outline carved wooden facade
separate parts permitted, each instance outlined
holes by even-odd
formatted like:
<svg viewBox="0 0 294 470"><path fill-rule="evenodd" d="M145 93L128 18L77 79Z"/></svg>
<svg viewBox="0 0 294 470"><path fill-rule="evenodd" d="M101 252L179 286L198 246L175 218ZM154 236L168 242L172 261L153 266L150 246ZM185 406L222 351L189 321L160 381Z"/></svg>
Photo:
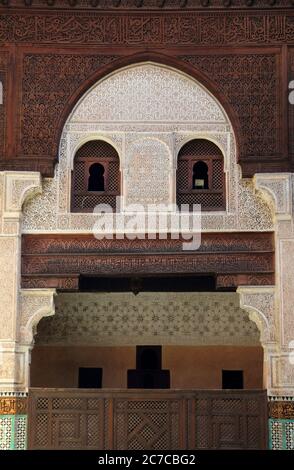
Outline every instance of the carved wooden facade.
<svg viewBox="0 0 294 470"><path fill-rule="evenodd" d="M264 391L164 391L157 392L151 391L85 391L69 389L65 391L51 389L30 389L30 398L29 449L90 449L141 450L212 449L264 449L266 445L267 398Z"/></svg>
<svg viewBox="0 0 294 470"><path fill-rule="evenodd" d="M294 152L291 131L293 124L293 111L287 99L288 84L293 74L294 14L287 3L281 7L262 11L255 8L266 6L261 2L255 2L252 9L235 9L242 6L240 2L235 2L231 10L212 10L220 4L214 1L209 11L198 4L189 11L179 1L171 11L167 2L151 2L155 10L148 12L146 2L136 6L134 2L113 2L108 11L93 8L86 3L84 11L69 9L61 11L57 8L68 5L58 1L51 7L38 9L38 3L29 8L17 9L0 7L0 78L4 83L4 103L0 112L0 135L5 137L0 145L0 169L23 170L39 170L45 175L52 175L57 156L61 130L74 104L88 87L111 71L128 64L148 60L165 63L184 71L196 78L217 96L229 115L238 138L239 158L245 176L251 176L257 172L289 171L294 168Z"/></svg>

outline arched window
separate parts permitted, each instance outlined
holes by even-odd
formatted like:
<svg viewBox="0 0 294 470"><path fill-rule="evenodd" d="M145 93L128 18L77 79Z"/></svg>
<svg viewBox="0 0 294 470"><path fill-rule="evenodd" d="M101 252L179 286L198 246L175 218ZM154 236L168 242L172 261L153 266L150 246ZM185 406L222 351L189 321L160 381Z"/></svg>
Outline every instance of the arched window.
<svg viewBox="0 0 294 470"><path fill-rule="evenodd" d="M188 204L191 210L194 204L201 204L202 210L225 210L225 178L223 164L223 156L221 150L213 143L205 139L193 139L185 144L180 150L178 156L177 181L177 205Z"/></svg>
<svg viewBox="0 0 294 470"><path fill-rule="evenodd" d="M91 212L99 204L108 204L114 209L116 209L116 197L120 195L120 180L119 157L117 152L111 144L101 140L94 140L88 142L81 147L77 152L74 159L74 165L72 179L72 202L71 204L73 212Z"/></svg>
<svg viewBox="0 0 294 470"><path fill-rule="evenodd" d="M105 189L104 176L105 170L104 166L100 163L94 163L90 166L89 170L88 189L88 191L104 191Z"/></svg>

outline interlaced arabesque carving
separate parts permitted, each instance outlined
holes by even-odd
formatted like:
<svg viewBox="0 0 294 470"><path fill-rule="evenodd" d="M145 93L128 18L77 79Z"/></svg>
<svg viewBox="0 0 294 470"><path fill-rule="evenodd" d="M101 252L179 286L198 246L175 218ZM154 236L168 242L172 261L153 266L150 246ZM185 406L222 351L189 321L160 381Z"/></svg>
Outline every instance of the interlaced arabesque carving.
<svg viewBox="0 0 294 470"><path fill-rule="evenodd" d="M52 155L52 149L57 150L56 146L58 137L58 118L62 113L71 96L88 77L102 66L110 62L116 58L115 56L105 55L49 54L25 54L23 61L24 73L23 77L21 113L23 117L22 122L22 128L21 153L24 155Z"/></svg>
<svg viewBox="0 0 294 470"><path fill-rule="evenodd" d="M203 72L210 78L214 80L229 100L239 118L242 134L240 151L242 156L256 158L256 156L275 156L280 150L279 117L280 104L279 95L280 85L278 71L278 56L271 54L228 54L226 55L201 55L181 56L182 60L191 64Z"/></svg>

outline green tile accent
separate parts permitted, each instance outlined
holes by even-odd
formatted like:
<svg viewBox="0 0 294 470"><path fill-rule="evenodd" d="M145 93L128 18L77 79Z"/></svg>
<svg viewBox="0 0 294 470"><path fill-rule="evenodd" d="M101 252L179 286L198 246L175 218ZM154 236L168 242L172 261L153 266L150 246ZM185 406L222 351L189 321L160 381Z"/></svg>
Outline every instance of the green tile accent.
<svg viewBox="0 0 294 470"><path fill-rule="evenodd" d="M294 450L294 419L275 419L271 418L269 421L269 448L273 450Z"/></svg>
<svg viewBox="0 0 294 470"><path fill-rule="evenodd" d="M25 450L27 446L27 415L0 415L0 450Z"/></svg>

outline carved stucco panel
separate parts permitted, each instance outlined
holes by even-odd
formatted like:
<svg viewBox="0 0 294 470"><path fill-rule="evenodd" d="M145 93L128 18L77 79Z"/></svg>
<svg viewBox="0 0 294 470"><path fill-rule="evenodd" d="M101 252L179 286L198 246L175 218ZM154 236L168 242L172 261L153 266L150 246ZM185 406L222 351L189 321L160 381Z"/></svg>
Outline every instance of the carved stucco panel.
<svg viewBox="0 0 294 470"><path fill-rule="evenodd" d="M294 392L294 365L290 359L289 354L281 354L279 355L272 355L271 360L272 380L273 394L285 395L285 396L289 395L293 396Z"/></svg>
<svg viewBox="0 0 294 470"><path fill-rule="evenodd" d="M72 113L71 122L100 121L152 121L182 121L191 122L204 121L225 122L226 118L213 97L204 88L189 77L170 68L158 64L146 63L132 66L114 73L94 86L86 95L83 100Z"/></svg>
<svg viewBox="0 0 294 470"><path fill-rule="evenodd" d="M20 317L18 323L18 339L23 344L32 344L34 334L37 325L41 318L52 315L55 313L54 301L55 289L22 289L20 292Z"/></svg>
<svg viewBox="0 0 294 470"><path fill-rule="evenodd" d="M282 343L285 348L289 347L289 343L294 340L294 287L294 275L293 271L294 263L294 236L292 240L280 240L279 246L280 262L278 273L280 283L281 299L280 307L281 309L282 335Z"/></svg>
<svg viewBox="0 0 294 470"><path fill-rule="evenodd" d="M254 286L250 287L240 286L237 290L240 296L240 306L249 312L250 319L256 323L261 333L261 343L264 345L271 343L277 343L278 337L278 325L276 311L276 294L274 286L270 287L262 286L256 287Z"/></svg>
<svg viewBox="0 0 294 470"><path fill-rule="evenodd" d="M41 179L39 173L23 172L25 173L13 172L5 172L5 206L4 208L5 212L17 212L21 211L24 201L36 195L41 193Z"/></svg>
<svg viewBox="0 0 294 470"><path fill-rule="evenodd" d="M124 195L128 202L174 202L175 196L176 159L178 149L189 136L207 138L215 142L224 152L226 175L227 210L223 212L211 212L202 214L202 229L207 231L214 230L273 230L272 214L267 204L260 196L255 194L252 185L241 181L240 170L236 162L236 147L232 128L219 103L200 85L194 80L170 68L149 63L144 63L121 70L98 83L80 100L65 126L60 144L59 161L54 178L43 180L43 195L36 197L24 206L23 232L53 231L68 231L91 232L98 217L91 214L70 214L71 170L75 150L89 138L100 136L113 143L118 150L120 156ZM140 166L139 173L134 172L134 153L131 147L140 137L142 145L137 145L136 153ZM146 137L153 139L152 152L148 153ZM157 177L151 177L152 171L146 184L147 173L155 167L157 171ZM177 110L177 100L183 100L181 111ZM172 102L170 96L165 95L172 90ZM107 102L111 109L103 107ZM128 104L128 114L124 114ZM165 144L155 144L156 140ZM150 84L144 84L147 79Z"/></svg>
<svg viewBox="0 0 294 470"><path fill-rule="evenodd" d="M138 139L127 146L126 151L126 156L128 164L125 178L126 184L126 205L139 203L145 206L148 204L167 204L172 203L171 196L171 174L172 156L167 145L163 142L157 139L148 137Z"/></svg>
<svg viewBox="0 0 294 470"><path fill-rule="evenodd" d="M24 207L23 224L23 231L32 230L51 231L57 228L57 195L58 197L57 186L58 183L57 178L48 178L43 180L43 190L42 194L37 196L29 201ZM64 188L64 192L66 192L66 188ZM62 199L62 194L59 195Z"/></svg>
<svg viewBox="0 0 294 470"><path fill-rule="evenodd" d="M292 179L292 175L289 173L281 173L279 174L256 174L254 178L255 187L259 191L263 192L264 196L269 198L274 205L274 209L276 214L279 218L291 218L293 209Z"/></svg>
<svg viewBox="0 0 294 470"><path fill-rule="evenodd" d="M133 293L59 294L55 299L56 313L54 317L42 320L39 324L36 339L37 344L77 344L122 345L153 344L155 338L159 344L214 345L222 344L227 345L259 345L259 332L255 324L249 320L247 313L239 307L239 297L233 293L139 293L136 297Z"/></svg>
<svg viewBox="0 0 294 470"><path fill-rule="evenodd" d="M0 354L0 388L5 389L6 387L10 387L23 384L25 380L25 355L20 352L12 350L6 349L1 349Z"/></svg>
<svg viewBox="0 0 294 470"><path fill-rule="evenodd" d="M18 239L15 237L0 237L0 294L1 298L0 307L0 339L13 339L15 335L16 300L17 278L17 257L16 255L18 247Z"/></svg>

